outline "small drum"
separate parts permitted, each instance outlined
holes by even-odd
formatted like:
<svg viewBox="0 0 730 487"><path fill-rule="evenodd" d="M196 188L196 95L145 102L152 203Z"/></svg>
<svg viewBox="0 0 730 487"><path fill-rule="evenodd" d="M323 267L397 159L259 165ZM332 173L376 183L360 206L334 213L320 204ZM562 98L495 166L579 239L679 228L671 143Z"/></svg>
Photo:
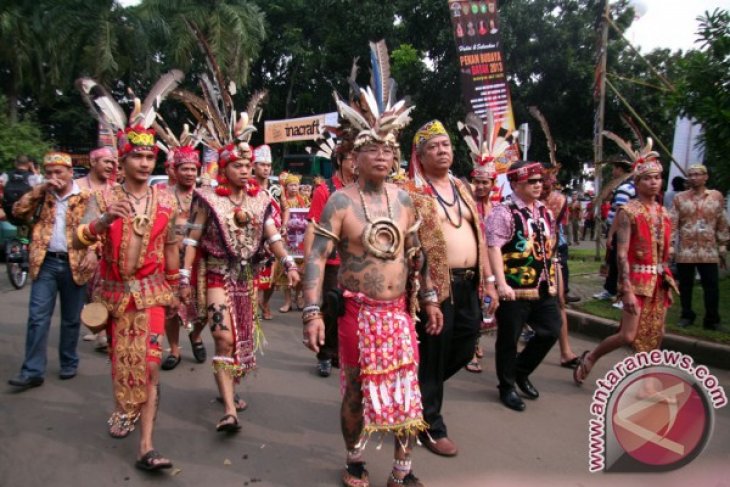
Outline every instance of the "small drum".
<svg viewBox="0 0 730 487"><path fill-rule="evenodd" d="M97 302L89 303L84 306L81 312L80 318L82 323L93 333L99 333L105 329L109 316L109 312L104 304Z"/></svg>

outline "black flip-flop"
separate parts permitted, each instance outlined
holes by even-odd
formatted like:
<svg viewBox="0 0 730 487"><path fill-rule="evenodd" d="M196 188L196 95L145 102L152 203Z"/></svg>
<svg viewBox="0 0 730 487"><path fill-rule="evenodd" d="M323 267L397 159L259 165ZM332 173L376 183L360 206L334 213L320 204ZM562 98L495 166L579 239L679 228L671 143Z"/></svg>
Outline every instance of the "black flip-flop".
<svg viewBox="0 0 730 487"><path fill-rule="evenodd" d="M138 460L136 461L135 466L136 468L147 471L154 471L164 469L168 469L172 467L172 463L168 460L165 462L155 462L155 460L159 460L164 458L160 453L155 450L150 450Z"/></svg>
<svg viewBox="0 0 730 487"><path fill-rule="evenodd" d="M161 365L162 370L172 370L177 367L181 360L181 357L170 354L164 360Z"/></svg>
<svg viewBox="0 0 730 487"><path fill-rule="evenodd" d="M240 431L242 427L240 425L237 418L233 415L229 414L225 414L219 421L216 427L216 431L221 432L232 433ZM229 419L229 418L233 418L234 422L223 422Z"/></svg>
<svg viewBox="0 0 730 487"><path fill-rule="evenodd" d="M198 363L204 363L207 358L207 351L204 344L202 340L198 342L194 342L192 335L189 335L193 355L195 359Z"/></svg>
<svg viewBox="0 0 730 487"><path fill-rule="evenodd" d="M580 362L580 358L577 356L567 361L562 361L560 362L560 366L566 368L574 369L578 366Z"/></svg>

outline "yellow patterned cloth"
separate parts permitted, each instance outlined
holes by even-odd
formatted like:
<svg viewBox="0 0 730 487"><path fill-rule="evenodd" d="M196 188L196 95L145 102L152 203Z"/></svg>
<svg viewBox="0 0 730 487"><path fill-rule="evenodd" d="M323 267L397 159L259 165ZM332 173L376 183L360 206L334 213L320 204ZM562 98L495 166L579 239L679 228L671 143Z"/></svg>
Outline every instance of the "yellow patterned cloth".
<svg viewBox="0 0 730 487"><path fill-rule="evenodd" d="M48 152L44 157L43 162L43 166L46 167L54 165L58 165L67 167L72 168L72 160L70 155L66 153L62 152Z"/></svg>
<svg viewBox="0 0 730 487"><path fill-rule="evenodd" d="M46 195L45 189L43 185L35 187L21 198L14 206L14 215L21 220L30 221L39 205L43 205L38 220L33 227L29 254L30 274L32 280L36 279L47 252L54 226L56 210L56 198L50 195ZM81 224L91 195L88 191L82 190L77 194L72 194L69 198L66 215L66 239L72 276L76 284L81 285L86 284L94 273L93 269L83 273L80 270L80 264L87 252L87 249L74 248L73 242L76 228Z"/></svg>
<svg viewBox="0 0 730 487"><path fill-rule="evenodd" d="M449 136L443 124L438 120L435 119L428 122L416 131L413 141L414 146L417 148L424 143L436 136L443 135Z"/></svg>

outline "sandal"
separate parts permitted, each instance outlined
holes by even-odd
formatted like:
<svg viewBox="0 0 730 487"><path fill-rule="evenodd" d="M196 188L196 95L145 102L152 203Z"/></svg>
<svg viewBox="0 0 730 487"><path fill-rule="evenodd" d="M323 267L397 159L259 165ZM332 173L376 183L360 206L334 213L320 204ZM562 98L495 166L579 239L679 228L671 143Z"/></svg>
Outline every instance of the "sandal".
<svg viewBox="0 0 730 487"><path fill-rule="evenodd" d="M233 433L240 431L242 427L240 425L236 416L229 414L225 414L219 421L216 427L216 431L220 432Z"/></svg>
<svg viewBox="0 0 730 487"><path fill-rule="evenodd" d="M193 356L198 363L204 363L207 358L207 352L204 344L202 340L197 342L193 341L193 337L192 334L189 334L189 337L192 349Z"/></svg>
<svg viewBox="0 0 730 487"><path fill-rule="evenodd" d="M402 479L398 479L391 473L388 478L387 487L405 486L418 487L424 487L424 485L411 471Z"/></svg>
<svg viewBox="0 0 730 487"><path fill-rule="evenodd" d="M262 314L262 318L265 320L272 320L273 318L271 310L269 305L268 304L266 305L261 307Z"/></svg>
<svg viewBox="0 0 730 487"><path fill-rule="evenodd" d="M345 487L369 487L369 476L368 472L365 468L365 462L348 462L342 474L342 482Z"/></svg>
<svg viewBox="0 0 730 487"><path fill-rule="evenodd" d="M181 357L170 354L164 360L161 365L161 370L171 370L177 367L181 360Z"/></svg>
<svg viewBox="0 0 730 487"><path fill-rule="evenodd" d="M168 469L172 467L172 462L168 459L164 458L160 453L153 449L149 451L138 460L135 463L136 468L147 471L154 471L164 469Z"/></svg>
<svg viewBox="0 0 730 487"><path fill-rule="evenodd" d="M291 304L287 306L283 306L279 308L279 312L282 313L288 313L291 309Z"/></svg>
<svg viewBox="0 0 730 487"><path fill-rule="evenodd" d="M238 394L234 394L234 401L237 413L238 412L245 411L248 407L248 405L246 401L241 398ZM220 403L223 404L223 400L220 396L215 399Z"/></svg>
<svg viewBox="0 0 730 487"><path fill-rule="evenodd" d="M474 359L468 363L465 367L466 370L473 373L480 373L482 372L482 368L478 360Z"/></svg>
<svg viewBox="0 0 730 487"><path fill-rule="evenodd" d="M478 344L475 350L475 356L480 359L484 357L484 352L481 346L479 345Z"/></svg>
<svg viewBox="0 0 730 487"><path fill-rule="evenodd" d="M578 386L582 385L587 376L589 372L586 368L585 363L585 359L589 352L590 351L584 351L580 357L577 365L573 372L573 377L574 381Z"/></svg>
<svg viewBox="0 0 730 487"><path fill-rule="evenodd" d="M566 361L561 361L560 364L561 367L575 369L578 365L580 363L580 359L577 355L571 359Z"/></svg>
<svg viewBox="0 0 730 487"><path fill-rule="evenodd" d="M134 424L129 415L115 411L110 417L107 422L109 427L108 432L111 437L117 439L121 439L127 437L134 429Z"/></svg>

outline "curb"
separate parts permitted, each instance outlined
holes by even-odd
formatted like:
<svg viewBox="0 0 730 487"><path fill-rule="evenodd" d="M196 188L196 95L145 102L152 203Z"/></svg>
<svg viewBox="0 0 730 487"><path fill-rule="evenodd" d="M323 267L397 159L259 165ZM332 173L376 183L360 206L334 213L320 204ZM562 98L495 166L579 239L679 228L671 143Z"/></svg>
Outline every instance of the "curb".
<svg viewBox="0 0 730 487"><path fill-rule="evenodd" d="M726 345L673 334L666 334L662 343L662 348L677 351L690 356L698 363L730 371L730 346ZM618 322L574 310L567 309L569 331L578 333L595 338L602 339L615 333L618 328Z"/></svg>

